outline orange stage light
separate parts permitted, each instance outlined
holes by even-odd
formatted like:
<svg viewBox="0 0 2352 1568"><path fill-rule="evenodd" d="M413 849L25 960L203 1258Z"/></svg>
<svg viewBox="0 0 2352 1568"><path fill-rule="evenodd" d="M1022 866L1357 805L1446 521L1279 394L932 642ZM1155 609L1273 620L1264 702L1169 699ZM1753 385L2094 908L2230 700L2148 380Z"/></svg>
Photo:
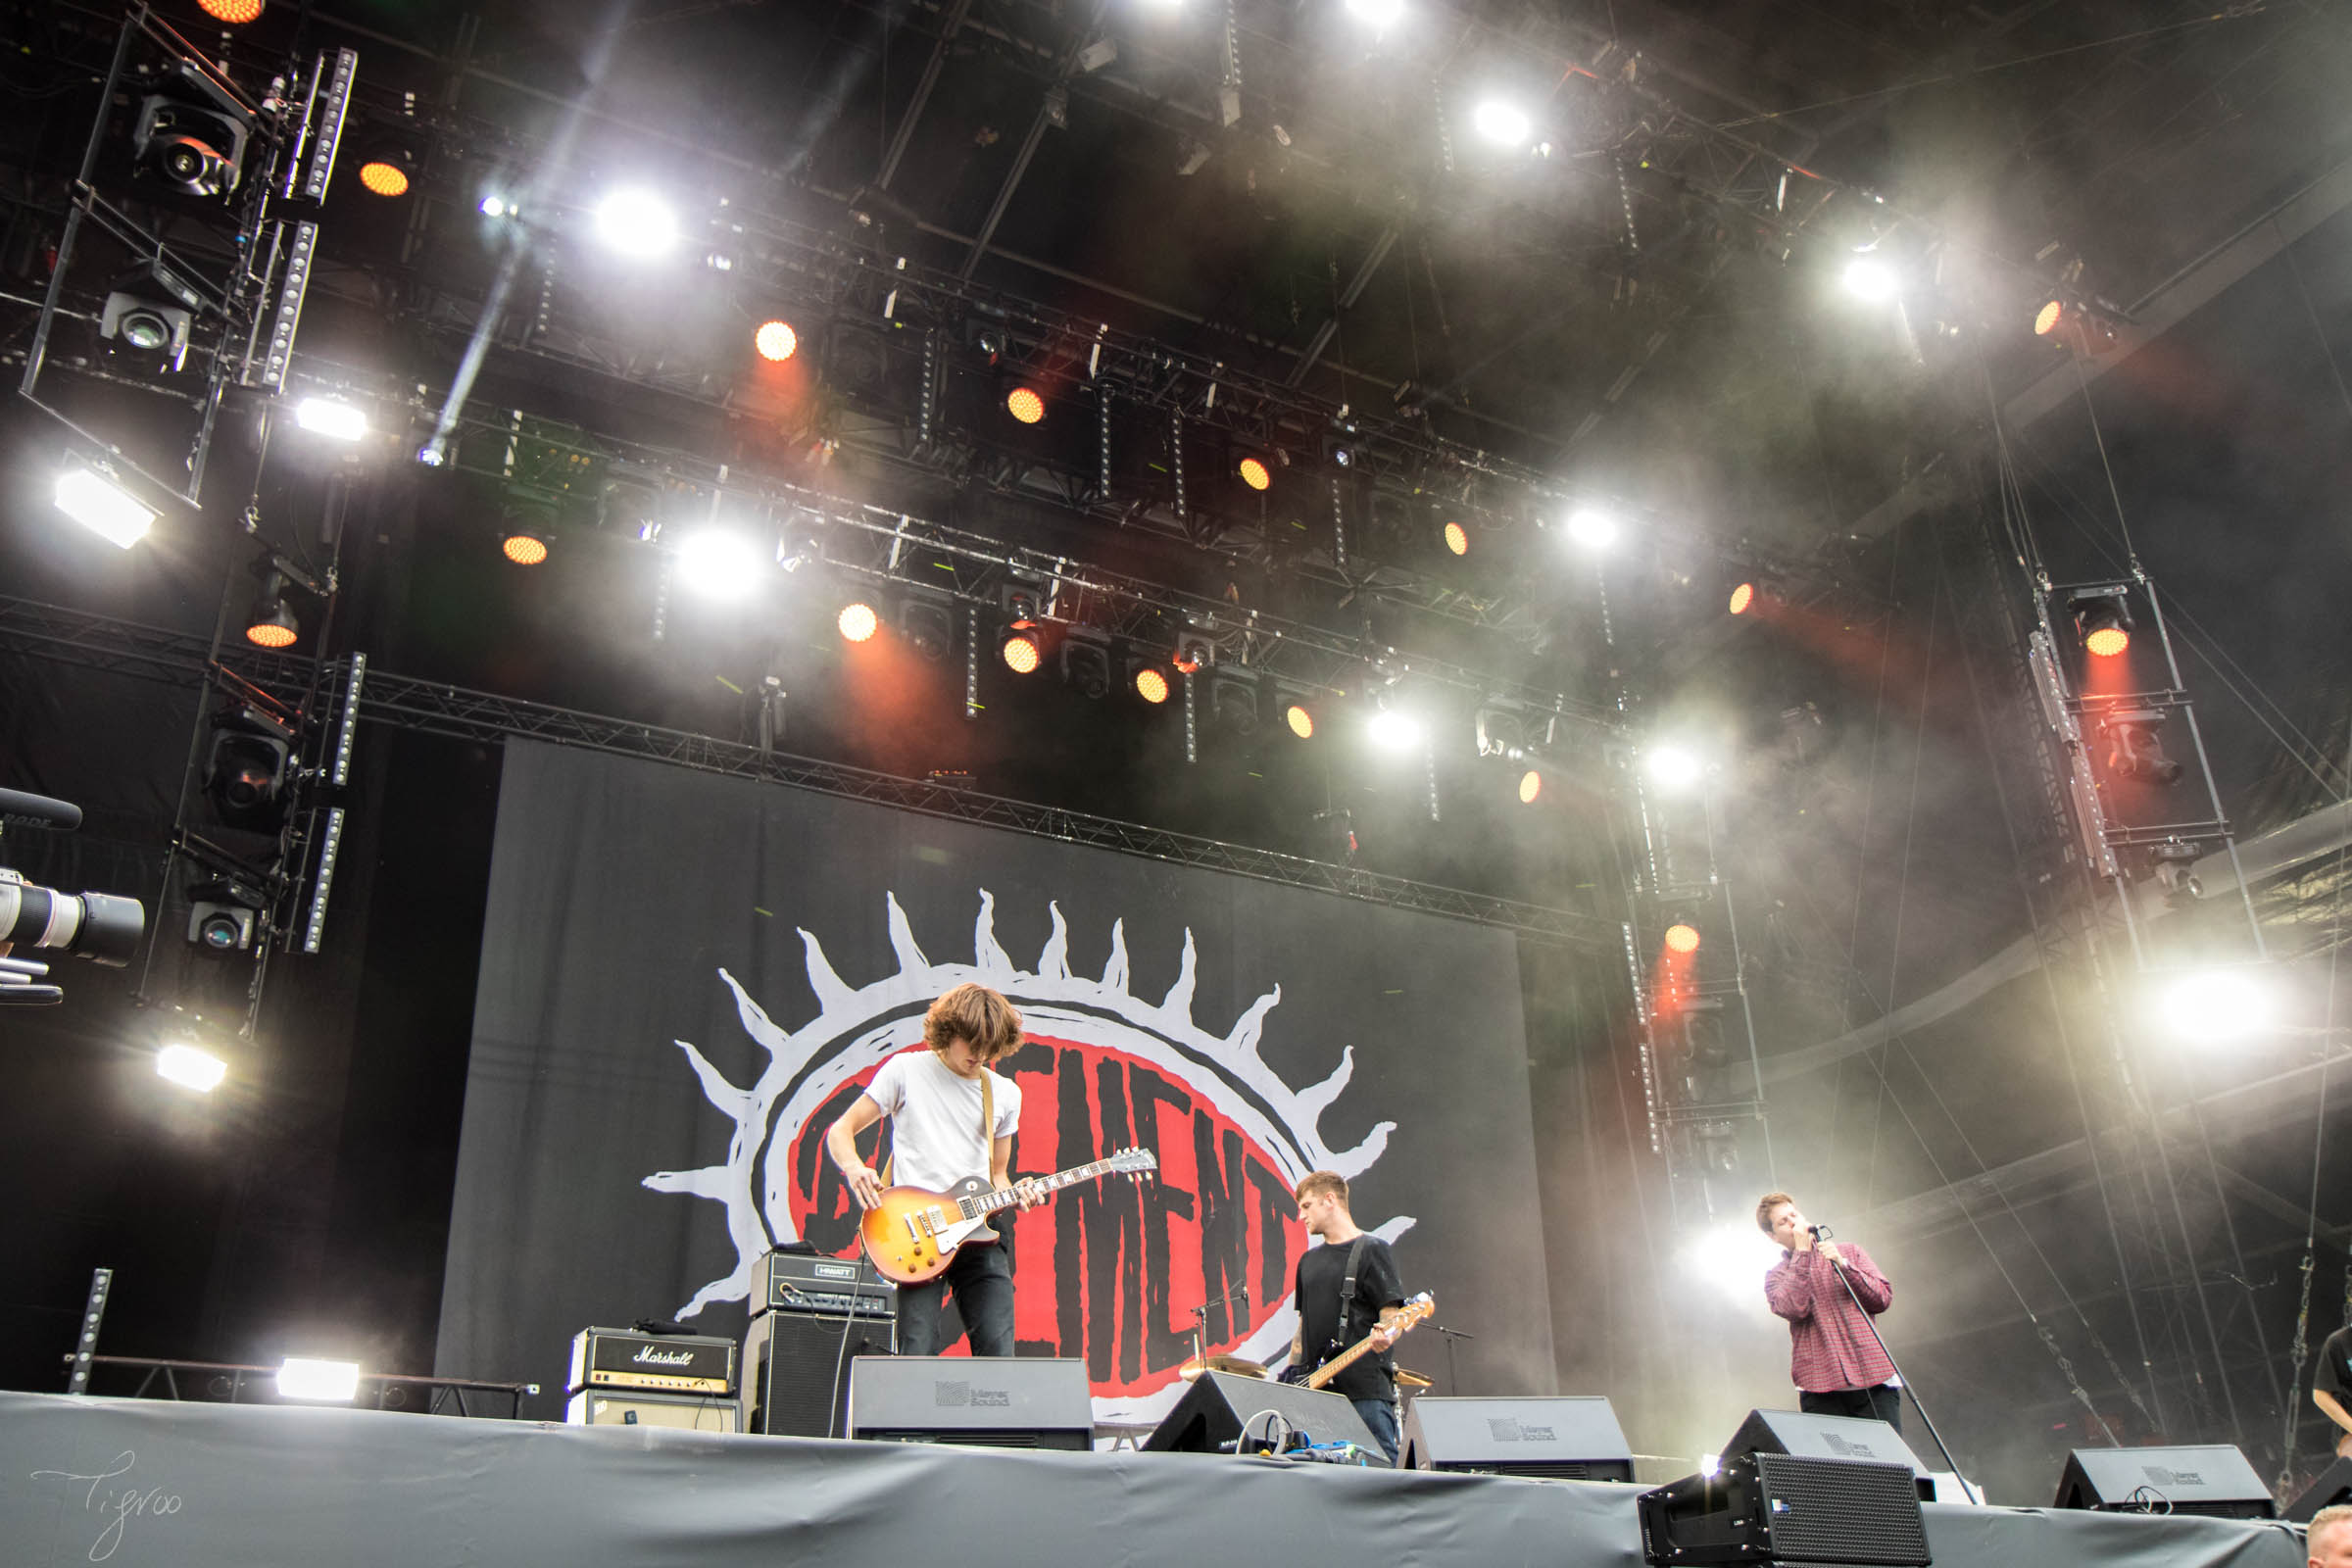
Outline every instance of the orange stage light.
<svg viewBox="0 0 2352 1568"><path fill-rule="evenodd" d="M1025 424L1037 424L1045 418L1046 409L1043 397L1034 389L1026 386L1016 386L1008 394L1005 401L1006 410L1014 419Z"/></svg>
<svg viewBox="0 0 2352 1568"><path fill-rule="evenodd" d="M1530 769L1524 772L1518 786L1518 798L1522 804L1534 805L1544 793L1544 780L1539 770Z"/></svg>
<svg viewBox="0 0 2352 1568"><path fill-rule="evenodd" d="M1025 633L1016 633L1005 639L1002 651L1004 662L1010 669L1019 674L1033 673L1039 668L1042 661L1039 645L1034 637Z"/></svg>
<svg viewBox="0 0 2352 1568"><path fill-rule="evenodd" d="M780 319L768 319L757 328L755 335L755 349L765 360L777 363L789 360L797 350L797 333L789 323Z"/></svg>
<svg viewBox="0 0 2352 1568"><path fill-rule="evenodd" d="M851 643L861 644L871 640L879 630L879 620L875 611L861 601L845 607L840 612L837 623L841 635Z"/></svg>
<svg viewBox="0 0 2352 1568"><path fill-rule="evenodd" d="M543 537L529 532L515 532L507 535L502 542L502 553L508 561L519 565L531 566L543 564L549 557L549 546Z"/></svg>
<svg viewBox="0 0 2352 1568"><path fill-rule="evenodd" d="M2129 646L2130 633L2120 626L2102 626L2089 631L2084 639L2084 647L2089 654L2103 658L2110 658L2123 654Z"/></svg>
<svg viewBox="0 0 2352 1568"><path fill-rule="evenodd" d="M1730 597L1728 607L1730 613L1736 615L1745 613L1752 605L1755 594L1754 584L1750 582L1742 582L1735 588Z"/></svg>
<svg viewBox="0 0 2352 1568"><path fill-rule="evenodd" d="M258 619L248 627L245 634L248 641L257 646L270 649L282 649L290 646L297 640L297 629L291 622L290 617Z"/></svg>
<svg viewBox="0 0 2352 1568"><path fill-rule="evenodd" d="M1680 955L1688 955L1695 952L1700 946L1700 936L1695 928L1686 923L1679 922L1668 927L1664 935L1664 945L1670 952Z"/></svg>
<svg viewBox="0 0 2352 1568"><path fill-rule="evenodd" d="M1443 536L1446 549L1456 557L1465 557L1469 548L1469 535L1460 522L1448 521L1444 525Z"/></svg>
<svg viewBox="0 0 2352 1568"><path fill-rule="evenodd" d="M410 174L399 164L378 158L362 164L360 172L360 179L365 189L373 194L384 197L397 197L407 194L411 185Z"/></svg>
<svg viewBox="0 0 2352 1568"><path fill-rule="evenodd" d="M243 24L256 21L265 9L265 0L199 0L200 9L215 20L231 24Z"/></svg>
<svg viewBox="0 0 2352 1568"><path fill-rule="evenodd" d="M1165 702L1170 694L1170 683L1165 673L1155 666L1146 666L1137 672L1134 682L1135 690L1146 702L1156 705Z"/></svg>
<svg viewBox="0 0 2352 1568"><path fill-rule="evenodd" d="M1315 726L1312 712L1302 705L1293 704L1286 709L1285 718L1289 728L1298 739L1312 738Z"/></svg>
<svg viewBox="0 0 2352 1568"><path fill-rule="evenodd" d="M2063 301L2052 299L2040 307L2034 318L2034 329L2036 335L2046 336L2053 332L2065 320L2067 314Z"/></svg>
<svg viewBox="0 0 2352 1568"><path fill-rule="evenodd" d="M1262 493L1270 488L1271 474L1267 463L1253 456L1243 458L1239 463L1237 468L1238 475L1246 485Z"/></svg>

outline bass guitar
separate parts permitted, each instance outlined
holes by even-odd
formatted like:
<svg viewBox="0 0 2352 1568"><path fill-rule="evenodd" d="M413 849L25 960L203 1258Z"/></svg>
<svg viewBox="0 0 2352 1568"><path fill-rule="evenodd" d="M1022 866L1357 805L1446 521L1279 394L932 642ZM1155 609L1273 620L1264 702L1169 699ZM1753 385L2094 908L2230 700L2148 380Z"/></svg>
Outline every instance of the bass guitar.
<svg viewBox="0 0 2352 1568"><path fill-rule="evenodd" d="M920 1284L940 1274L962 1244L992 1244L999 1239L987 1223L988 1215L1018 1202L1015 1188L992 1189L984 1179L970 1178L945 1193L904 1186L886 1188L860 1220L860 1237L865 1253L880 1274L901 1285ZM1156 1169L1156 1158L1150 1150L1127 1150L1091 1163L1035 1179L1049 1193L1108 1175L1129 1174L1138 1178Z"/></svg>
<svg viewBox="0 0 2352 1568"><path fill-rule="evenodd" d="M1342 1371L1369 1350L1372 1346L1372 1336L1368 1335L1317 1368L1306 1377L1304 1387L1321 1390ZM1428 1292L1422 1292L1405 1302L1394 1322L1388 1325L1398 1337L1434 1314L1434 1296Z"/></svg>

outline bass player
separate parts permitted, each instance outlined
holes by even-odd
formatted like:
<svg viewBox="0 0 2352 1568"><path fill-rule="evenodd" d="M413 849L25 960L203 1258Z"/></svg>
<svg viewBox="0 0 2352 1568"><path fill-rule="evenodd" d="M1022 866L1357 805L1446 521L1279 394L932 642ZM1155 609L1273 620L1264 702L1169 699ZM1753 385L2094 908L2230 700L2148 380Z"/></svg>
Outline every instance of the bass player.
<svg viewBox="0 0 2352 1568"><path fill-rule="evenodd" d="M1390 1245L1355 1226L1349 1210L1348 1182L1334 1171L1315 1171L1302 1178L1295 1190L1300 1223L1324 1245L1310 1248L1300 1256L1295 1279L1295 1305L1300 1320L1285 1380L1298 1381L1362 1339L1370 1338L1372 1350L1339 1372L1326 1387L1347 1396L1393 1464L1398 1447L1394 1358L1389 1352L1399 1331L1395 1325L1405 1304L1400 1278Z"/></svg>
<svg viewBox="0 0 2352 1568"><path fill-rule="evenodd" d="M886 1116L892 1121L893 1181L942 1192L966 1179L985 1176L996 1188L1012 1187L1024 1210L1046 1200L1048 1195L1032 1178L1013 1184L1008 1171L1022 1096L1015 1082L992 1066L1023 1042L1021 1015L1002 993L968 982L942 994L926 1011L922 1033L927 1052L906 1051L891 1057L826 1134L826 1149L862 1211L875 1205L888 1182L857 1152L857 1136ZM936 1279L900 1288L898 1301L899 1352L907 1355L939 1354L942 1305L952 1295L975 1355L1008 1357L1016 1353L1013 1283L1005 1246L965 1244Z"/></svg>

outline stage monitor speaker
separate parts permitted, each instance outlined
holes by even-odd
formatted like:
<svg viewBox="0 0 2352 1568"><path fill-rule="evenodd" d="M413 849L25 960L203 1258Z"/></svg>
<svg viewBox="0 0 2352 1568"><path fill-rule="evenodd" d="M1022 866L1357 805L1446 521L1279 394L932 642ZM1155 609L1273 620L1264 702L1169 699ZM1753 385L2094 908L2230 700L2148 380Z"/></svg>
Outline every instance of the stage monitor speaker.
<svg viewBox="0 0 2352 1568"><path fill-rule="evenodd" d="M642 1425L724 1433L738 1432L739 1409L733 1396L668 1396L631 1391L591 1388L577 1391L566 1403L565 1421L572 1425Z"/></svg>
<svg viewBox="0 0 2352 1568"><path fill-rule="evenodd" d="M1726 1460L1716 1477L1694 1475L1641 1494L1637 1504L1645 1559L1654 1568L1683 1568L1713 1564L1861 1564L1923 1568L1931 1562L1915 1477L1908 1465L1751 1451Z"/></svg>
<svg viewBox="0 0 2352 1568"><path fill-rule="evenodd" d="M1400 1468L1559 1479L1633 1482L1634 1456L1607 1397L1572 1396L1504 1398L1438 1397L1422 1396L1408 1405L1402 1439Z"/></svg>
<svg viewBox="0 0 2352 1568"><path fill-rule="evenodd" d="M2125 1448L2081 1448L2072 1451L2062 1475L2054 1506L2061 1508L2158 1512L2242 1519L2277 1518L2277 1503L2241 1450L2230 1445Z"/></svg>
<svg viewBox="0 0 2352 1568"><path fill-rule="evenodd" d="M1075 1358L915 1357L866 1356L854 1360L848 1401L849 1437L865 1440L1080 1450L1091 1449L1093 1442L1092 1396L1083 1361Z"/></svg>
<svg viewBox="0 0 2352 1568"><path fill-rule="evenodd" d="M1784 1454L1817 1458L1903 1464L1923 1478L1929 1474L1895 1427L1882 1421L1791 1411L1752 1409L1721 1453L1725 1461L1749 1453Z"/></svg>
<svg viewBox="0 0 2352 1568"><path fill-rule="evenodd" d="M2338 1458L2284 1510L2283 1518L2295 1524L2308 1524L2321 1509L2352 1502L2352 1459Z"/></svg>
<svg viewBox="0 0 2352 1568"><path fill-rule="evenodd" d="M1382 1449L1348 1398L1340 1395L1231 1373L1208 1371L1200 1376L1141 1446L1148 1451L1229 1452L1245 1423L1270 1409L1317 1445L1348 1441L1378 1455Z"/></svg>
<svg viewBox="0 0 2352 1568"><path fill-rule="evenodd" d="M808 1437L846 1437L851 1366L860 1355L887 1355L895 1348L894 1318L861 1316L850 1321L846 1348L842 1316L769 1310L752 1318L744 1344L743 1429L751 1432Z"/></svg>

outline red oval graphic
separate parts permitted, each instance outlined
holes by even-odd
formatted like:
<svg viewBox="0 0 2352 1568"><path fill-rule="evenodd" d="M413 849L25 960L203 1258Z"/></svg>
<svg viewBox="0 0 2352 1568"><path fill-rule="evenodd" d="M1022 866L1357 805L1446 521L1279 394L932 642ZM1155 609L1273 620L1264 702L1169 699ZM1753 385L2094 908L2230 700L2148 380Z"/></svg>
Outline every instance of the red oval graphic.
<svg viewBox="0 0 2352 1568"><path fill-rule="evenodd" d="M1208 1305L1203 1340L1212 1354L1248 1340L1284 1304L1304 1234L1298 1228L1291 1184L1271 1155L1206 1100L1152 1064L1125 1053L1035 1035L1000 1066L1023 1091L1013 1163L1016 1178L1079 1166L1125 1148L1150 1148L1160 1163L1157 1176L1137 1182L1122 1176L1071 1188L1005 1224L1013 1253L1019 1353L1083 1357L1096 1396L1140 1397L1164 1388L1193 1349L1193 1307L1232 1294L1235 1302ZM847 1256L856 1247L855 1206L839 1174L822 1154L823 1133L871 1079L872 1069L844 1086L792 1136L790 1210L801 1235L823 1251Z"/></svg>

